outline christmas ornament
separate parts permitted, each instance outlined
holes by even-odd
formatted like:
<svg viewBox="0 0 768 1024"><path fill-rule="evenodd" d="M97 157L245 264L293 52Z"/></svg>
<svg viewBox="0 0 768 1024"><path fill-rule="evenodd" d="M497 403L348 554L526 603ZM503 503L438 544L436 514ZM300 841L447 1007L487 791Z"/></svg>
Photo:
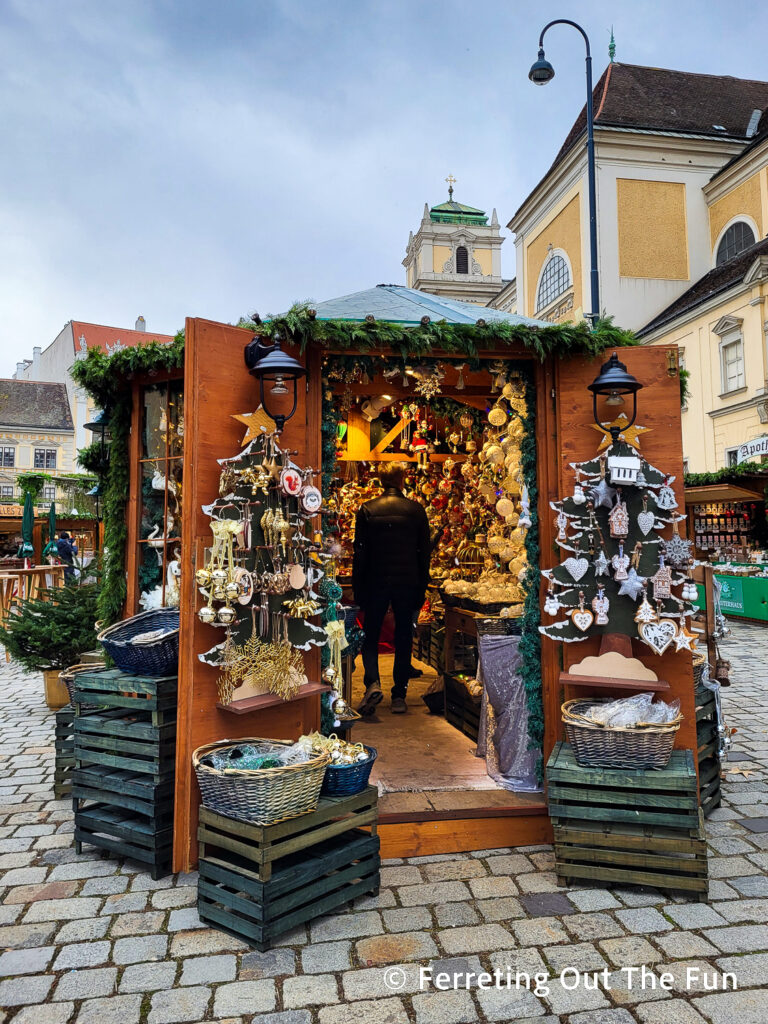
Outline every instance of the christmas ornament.
<svg viewBox="0 0 768 1024"><path fill-rule="evenodd" d="M647 503L648 496L644 494L642 510L637 517L638 526L645 537L654 528L655 522L655 517L654 513L648 510Z"/></svg>
<svg viewBox="0 0 768 1024"><path fill-rule="evenodd" d="M673 477L664 477L663 483L659 490L656 500L658 507L665 510L672 510L679 507L673 490L671 484L675 479L674 475Z"/></svg>
<svg viewBox="0 0 768 1024"><path fill-rule="evenodd" d="M565 540L567 535L568 518L564 511L561 510L556 517L556 524L558 532L558 540Z"/></svg>
<svg viewBox="0 0 768 1024"><path fill-rule="evenodd" d="M618 553L613 556L611 560L611 564L614 570L614 579L617 581L624 581L628 578L627 574L627 570L630 564L630 558L624 552L624 546L620 542Z"/></svg>
<svg viewBox="0 0 768 1024"><path fill-rule="evenodd" d="M619 596L627 596L636 602L646 580L639 576L635 568L631 567L626 578L622 583L619 592Z"/></svg>
<svg viewBox="0 0 768 1024"><path fill-rule="evenodd" d="M609 513L608 519L611 537L618 539L627 537L629 530L629 518L625 502L619 499Z"/></svg>
<svg viewBox="0 0 768 1024"><path fill-rule="evenodd" d="M657 622L650 622L641 624L638 630L640 638L659 655L663 654L670 645L674 641L678 631L677 624L670 619L662 619Z"/></svg>
<svg viewBox="0 0 768 1024"><path fill-rule="evenodd" d="M660 564L658 570L651 579L653 586L653 592L654 600L663 600L671 598L672 570L665 563L663 553L660 557Z"/></svg>
<svg viewBox="0 0 768 1024"><path fill-rule="evenodd" d="M548 615L556 615L561 607L562 607L556 595L552 586L550 586L545 597L544 610Z"/></svg>
<svg viewBox="0 0 768 1024"><path fill-rule="evenodd" d="M285 495L295 497L299 495L302 489L303 480L300 472L295 467L286 467L280 474L279 480L280 488Z"/></svg>
<svg viewBox="0 0 768 1024"><path fill-rule="evenodd" d="M682 620L678 632L674 638L675 646L676 651L687 650L692 651L696 650L697 635L691 632L687 629L684 620Z"/></svg>
<svg viewBox="0 0 768 1024"><path fill-rule="evenodd" d="M679 568L687 564L691 561L691 552L692 542L681 537L678 531L677 522L673 522L673 535L665 542L664 552L666 559L674 567ZM684 599L689 599L683 594Z"/></svg>
<svg viewBox="0 0 768 1024"><path fill-rule="evenodd" d="M625 485L623 484L635 485L638 473L641 467L641 459L635 454L627 456L609 455L607 461L607 466L610 473L610 479L612 484Z"/></svg>
<svg viewBox="0 0 768 1024"><path fill-rule="evenodd" d="M589 567L589 561L583 556L578 558L572 557L567 558L562 564L571 577L577 582L585 575Z"/></svg>
<svg viewBox="0 0 768 1024"><path fill-rule="evenodd" d="M572 499L575 504L580 505L584 504L587 500L585 492L579 479L577 478L574 488Z"/></svg>
<svg viewBox="0 0 768 1024"><path fill-rule="evenodd" d="M199 609L198 614L200 621L206 624L209 624L214 622L216 618L216 610L212 607L208 605L205 605Z"/></svg>
<svg viewBox="0 0 768 1024"><path fill-rule="evenodd" d="M591 489L591 498L596 508L604 507L612 508L617 491L609 485L603 476L597 485Z"/></svg>
<svg viewBox="0 0 768 1024"><path fill-rule="evenodd" d="M502 427L506 422L507 418L507 414L501 405L497 404L493 406L488 414L488 420L491 425L495 427Z"/></svg>
<svg viewBox="0 0 768 1024"><path fill-rule="evenodd" d="M216 617L219 622L226 625L230 624L235 620L236 614L233 608L227 605L225 605L217 610Z"/></svg>
<svg viewBox="0 0 768 1024"><path fill-rule="evenodd" d="M593 623L594 617L591 611L585 608L585 596L583 591L579 591L579 607L571 611L570 616L575 627L582 632L586 632Z"/></svg>
<svg viewBox="0 0 768 1024"><path fill-rule="evenodd" d="M299 503L305 514L312 516L316 515L319 511L322 505L322 494L318 488L311 484L304 486L300 494Z"/></svg>
<svg viewBox="0 0 768 1024"><path fill-rule="evenodd" d="M594 568L596 577L606 575L609 567L609 563L604 552L601 548L596 557L594 563Z"/></svg>
<svg viewBox="0 0 768 1024"><path fill-rule="evenodd" d="M605 595L604 586L599 586L597 595L592 601L592 609L595 614L595 621L596 625L607 625L609 622L608 613L610 606L609 600Z"/></svg>
<svg viewBox="0 0 768 1024"><path fill-rule="evenodd" d="M634 616L634 621L639 624L653 622L658 620L658 616L652 605L648 602L645 585L643 585L643 599Z"/></svg>

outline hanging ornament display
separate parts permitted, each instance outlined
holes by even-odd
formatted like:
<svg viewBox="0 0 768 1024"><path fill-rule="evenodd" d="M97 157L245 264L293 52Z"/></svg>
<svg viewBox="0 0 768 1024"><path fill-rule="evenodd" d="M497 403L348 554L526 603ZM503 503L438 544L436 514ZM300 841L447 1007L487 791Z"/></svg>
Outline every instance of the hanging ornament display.
<svg viewBox="0 0 768 1024"><path fill-rule="evenodd" d="M638 628L640 638L658 655L663 654L675 639L678 633L677 623L669 619L660 619L660 620L641 624Z"/></svg>
<svg viewBox="0 0 768 1024"><path fill-rule="evenodd" d="M643 589L645 583L645 579L639 576L635 568L631 567L625 579L623 581L619 589L619 595L628 597L635 602Z"/></svg>
<svg viewBox="0 0 768 1024"><path fill-rule="evenodd" d="M645 623L657 621L658 617L656 611L647 599L646 588L643 584L642 592L643 598L634 616L635 623Z"/></svg>
<svg viewBox="0 0 768 1024"><path fill-rule="evenodd" d="M556 615L562 606L559 601L554 591L554 587L550 584L545 598L544 607L545 612L550 615Z"/></svg>
<svg viewBox="0 0 768 1024"><path fill-rule="evenodd" d="M692 559L691 548L692 550L692 542L681 537L678 531L678 524L676 520L673 524L673 535L664 542L664 552L667 562L676 568L681 568L687 565ZM683 595L684 599L690 599L690 598Z"/></svg>
<svg viewBox="0 0 768 1024"><path fill-rule="evenodd" d="M628 575L627 571L630 564L630 558L624 552L624 548L623 543L619 543L618 552L614 554L611 560L611 564L614 571L614 580L619 581L625 581Z"/></svg>
<svg viewBox="0 0 768 1024"><path fill-rule="evenodd" d="M643 536L647 536L655 525L655 517L654 513L648 510L648 494L643 495L643 503L641 512L637 515L637 523Z"/></svg>
<svg viewBox="0 0 768 1024"><path fill-rule="evenodd" d="M684 620L682 621L678 631L674 639L675 647L676 651L688 650L689 651L695 651L697 646L697 635L686 628Z"/></svg>
<svg viewBox="0 0 768 1024"><path fill-rule="evenodd" d="M597 554L594 563L594 568L596 577L602 576L608 574L609 564L608 560L606 557L604 550L601 548Z"/></svg>
<svg viewBox="0 0 768 1024"><path fill-rule="evenodd" d="M600 479L597 485L592 488L591 497L595 508L605 507L612 508L617 493L615 489L609 485L605 478L605 458L601 456L600 463Z"/></svg>
<svg viewBox="0 0 768 1024"><path fill-rule="evenodd" d="M670 598L671 594L672 578L672 570L665 563L663 553L660 557L659 567L655 574L651 578L653 585L653 592L654 600L664 600Z"/></svg>
<svg viewBox="0 0 768 1024"><path fill-rule="evenodd" d="M595 614L595 624L600 626L609 624L608 614L610 606L610 601L605 595L605 588L602 586L598 586L598 591L597 596L592 599L592 609Z"/></svg>
<svg viewBox="0 0 768 1024"><path fill-rule="evenodd" d="M626 502L622 501L619 494L618 499L609 514L608 518L610 533L611 537L618 539L627 538L629 531L629 517L627 509Z"/></svg>
<svg viewBox="0 0 768 1024"><path fill-rule="evenodd" d="M594 620L594 616L592 612L585 607L585 596L583 591L579 591L579 606L571 611L571 620L576 628L582 632L586 632L591 626Z"/></svg>
<svg viewBox="0 0 768 1024"><path fill-rule="evenodd" d="M665 476L662 485L659 490L656 500L658 507L665 510L672 510L678 507L678 503L671 485L676 478Z"/></svg>

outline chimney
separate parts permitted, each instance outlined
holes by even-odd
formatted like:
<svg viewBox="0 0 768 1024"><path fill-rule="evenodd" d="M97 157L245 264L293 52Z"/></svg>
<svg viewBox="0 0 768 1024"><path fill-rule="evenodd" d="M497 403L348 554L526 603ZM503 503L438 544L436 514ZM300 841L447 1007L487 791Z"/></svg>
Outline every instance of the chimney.
<svg viewBox="0 0 768 1024"><path fill-rule="evenodd" d="M135 330L137 331L146 332L146 323L145 318L140 314L135 323Z"/></svg>
<svg viewBox="0 0 768 1024"><path fill-rule="evenodd" d="M34 346L33 349L33 359L32 361L34 366L37 366L40 360L42 350L40 346Z"/></svg>
<svg viewBox="0 0 768 1024"><path fill-rule="evenodd" d="M16 379L23 379L23 374L25 367L25 362L17 362L16 367Z"/></svg>

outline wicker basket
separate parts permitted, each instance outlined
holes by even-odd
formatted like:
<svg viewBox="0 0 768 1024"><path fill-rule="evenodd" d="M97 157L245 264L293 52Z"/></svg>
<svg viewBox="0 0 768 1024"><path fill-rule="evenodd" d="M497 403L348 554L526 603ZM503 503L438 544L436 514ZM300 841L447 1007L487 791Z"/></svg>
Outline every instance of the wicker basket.
<svg viewBox="0 0 768 1024"><path fill-rule="evenodd" d="M95 662L90 664L86 663L77 664L69 667L63 670L59 673L59 678L66 687L69 697L70 704L74 703L74 690L77 673L98 671L107 667L104 662ZM81 705L82 709L95 707L98 705Z"/></svg>
<svg viewBox="0 0 768 1024"><path fill-rule="evenodd" d="M708 660L706 655L700 651L695 651L693 654L693 673L695 686L700 686L704 667L707 663Z"/></svg>
<svg viewBox="0 0 768 1024"><path fill-rule="evenodd" d="M477 632L479 637L497 636L518 636L522 635L522 621L520 618L506 617L489 617L487 618L476 618L476 624Z"/></svg>
<svg viewBox="0 0 768 1024"><path fill-rule="evenodd" d="M115 624L100 632L97 638L119 669L132 674L158 676L175 675L178 668L179 636L179 609L164 608L142 613ZM159 629L171 629L161 639L148 643L135 644L130 641L137 636Z"/></svg>
<svg viewBox="0 0 768 1024"><path fill-rule="evenodd" d="M583 712L590 706L601 701L578 699L565 702L562 706L562 717L568 741L571 745L578 763L583 766L623 769L663 769L670 759L676 735L683 718L681 713L672 722L661 725L653 723L638 725L634 727L607 727L593 722L584 716Z"/></svg>
<svg viewBox="0 0 768 1024"><path fill-rule="evenodd" d="M364 762L354 762L350 764L339 764L329 763L326 769L321 791L323 795L335 796L340 795L352 795L362 791L367 786L372 768L377 756L377 749L366 745L365 749L369 756L368 760Z"/></svg>
<svg viewBox="0 0 768 1024"><path fill-rule="evenodd" d="M207 808L231 818L256 825L270 825L302 815L316 809L329 755L321 753L304 762L283 767L253 770L227 769L215 769L200 762L206 754L232 746L266 743L289 747L293 745L291 741L249 737L238 740L222 740L199 747L193 754L193 764L201 791L203 803Z"/></svg>

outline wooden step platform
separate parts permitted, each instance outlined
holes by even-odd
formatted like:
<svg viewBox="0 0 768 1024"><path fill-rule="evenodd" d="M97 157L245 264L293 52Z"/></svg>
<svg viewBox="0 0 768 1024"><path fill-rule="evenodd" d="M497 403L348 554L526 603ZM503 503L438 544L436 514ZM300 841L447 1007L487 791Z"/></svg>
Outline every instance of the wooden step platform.
<svg viewBox="0 0 768 1024"><path fill-rule="evenodd" d="M707 856L703 817L699 804L697 780L692 751L674 751L665 770L630 771L579 767L569 743L558 743L552 753L546 771L550 815L552 819L558 882L563 885L582 880L621 885L637 884L684 892L703 902L708 897Z"/></svg>
<svg viewBox="0 0 768 1024"><path fill-rule="evenodd" d="M332 912L363 894L378 894L380 882L379 836L353 829L282 858L273 865L270 881L259 880L258 873L260 865L246 857L209 848L199 859L198 912L201 920L249 942L264 952L280 936L298 925Z"/></svg>
<svg viewBox="0 0 768 1024"><path fill-rule="evenodd" d="M254 876L261 882L269 882L275 864L283 858L355 829L368 826L372 835L376 835L378 793L376 787L368 785L362 792L351 796L321 797L316 810L273 825L263 826L244 823L217 813L205 807L200 808L198 835L201 859L214 856L227 861L227 854L243 857L251 863Z"/></svg>

